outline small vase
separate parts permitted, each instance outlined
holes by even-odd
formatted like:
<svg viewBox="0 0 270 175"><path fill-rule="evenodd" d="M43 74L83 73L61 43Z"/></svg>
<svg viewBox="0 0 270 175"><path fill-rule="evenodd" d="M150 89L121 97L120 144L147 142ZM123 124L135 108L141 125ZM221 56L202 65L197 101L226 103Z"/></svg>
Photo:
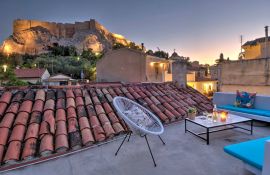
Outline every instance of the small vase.
<svg viewBox="0 0 270 175"><path fill-rule="evenodd" d="M190 120L194 120L196 116L196 113L189 113L188 116Z"/></svg>

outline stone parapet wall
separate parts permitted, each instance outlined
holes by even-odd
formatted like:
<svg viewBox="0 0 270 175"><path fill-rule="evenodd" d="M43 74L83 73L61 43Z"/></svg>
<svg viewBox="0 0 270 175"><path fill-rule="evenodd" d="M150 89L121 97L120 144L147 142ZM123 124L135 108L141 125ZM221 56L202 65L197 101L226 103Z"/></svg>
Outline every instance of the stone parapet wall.
<svg viewBox="0 0 270 175"><path fill-rule="evenodd" d="M270 61L269 57L264 59L243 60L241 61L233 61L228 63L224 63L219 66L221 66L220 73L219 77L221 85L246 85L259 86L270 85Z"/></svg>

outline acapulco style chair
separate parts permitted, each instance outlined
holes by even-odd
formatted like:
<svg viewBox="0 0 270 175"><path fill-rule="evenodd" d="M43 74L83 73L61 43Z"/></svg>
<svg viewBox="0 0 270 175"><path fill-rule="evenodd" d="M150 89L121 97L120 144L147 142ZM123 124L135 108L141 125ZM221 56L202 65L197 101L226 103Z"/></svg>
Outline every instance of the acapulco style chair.
<svg viewBox="0 0 270 175"><path fill-rule="evenodd" d="M161 122L152 112L135 102L127 98L118 96L113 99L113 104L118 114L128 125L131 131L126 134L122 142L118 148L115 154L116 157L118 153L126 139L128 136L128 143L132 133L136 133L142 137L146 138L145 139L150 153L155 167L156 167L156 163L149 144L147 137L148 134L153 135L157 135L163 144L164 145L166 144L165 143L161 137L160 135L164 132L164 128ZM131 111L129 110L134 110L145 113L144 114L140 113L140 115L138 116L134 116L134 113L130 115L127 113Z"/></svg>

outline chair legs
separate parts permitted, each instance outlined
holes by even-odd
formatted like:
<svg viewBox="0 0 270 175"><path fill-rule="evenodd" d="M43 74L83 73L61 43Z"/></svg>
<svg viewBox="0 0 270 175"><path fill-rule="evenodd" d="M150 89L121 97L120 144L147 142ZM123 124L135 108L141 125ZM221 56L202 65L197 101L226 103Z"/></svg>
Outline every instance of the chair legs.
<svg viewBox="0 0 270 175"><path fill-rule="evenodd" d="M129 135L127 142L129 142L132 132L130 132Z"/></svg>
<svg viewBox="0 0 270 175"><path fill-rule="evenodd" d="M128 138L127 142L129 142L132 132L128 132L125 136L117 150L115 154L116 157L121 148L128 136ZM154 158L152 151L147 138L147 137L146 133L143 137L145 138L148 148L149 151L155 167L157 166L157 165ZM158 136L159 138L163 144L164 145L166 144L163 140L159 134Z"/></svg>
<svg viewBox="0 0 270 175"><path fill-rule="evenodd" d="M148 141L146 134L145 137L144 135L148 148L150 153L155 167L157 166L154 158L149 144Z"/></svg>
<svg viewBox="0 0 270 175"><path fill-rule="evenodd" d="M167 145L166 144L163 140L159 134L158 136L159 138L163 144L163 145Z"/></svg>
<svg viewBox="0 0 270 175"><path fill-rule="evenodd" d="M130 136L130 132L128 132L121 143L117 150L115 154L116 157L119 151L126 139L129 134Z"/></svg>

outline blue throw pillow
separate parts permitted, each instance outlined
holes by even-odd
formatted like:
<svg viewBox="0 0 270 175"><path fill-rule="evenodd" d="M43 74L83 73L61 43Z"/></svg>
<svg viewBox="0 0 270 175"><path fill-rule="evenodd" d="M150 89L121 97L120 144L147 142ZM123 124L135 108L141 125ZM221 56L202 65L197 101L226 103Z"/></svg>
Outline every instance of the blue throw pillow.
<svg viewBox="0 0 270 175"><path fill-rule="evenodd" d="M239 107L248 108L254 108L255 96L256 98L256 93L240 92L237 89L236 95L236 99L235 106Z"/></svg>

